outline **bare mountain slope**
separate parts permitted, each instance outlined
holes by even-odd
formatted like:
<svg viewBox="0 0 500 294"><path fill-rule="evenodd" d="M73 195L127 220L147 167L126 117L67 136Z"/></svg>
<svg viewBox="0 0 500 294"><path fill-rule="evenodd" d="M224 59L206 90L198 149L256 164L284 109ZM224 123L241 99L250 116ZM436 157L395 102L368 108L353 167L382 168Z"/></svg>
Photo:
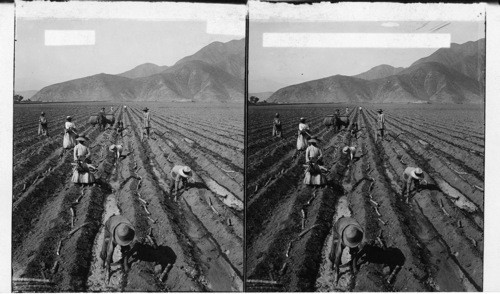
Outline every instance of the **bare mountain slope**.
<svg viewBox="0 0 500 294"><path fill-rule="evenodd" d="M160 73L167 69L169 67L167 66L159 66L155 64L151 63L146 63L138 66L130 70L120 74L116 74L119 76L125 77L133 79L143 77L145 77Z"/></svg>
<svg viewBox="0 0 500 294"><path fill-rule="evenodd" d="M485 62L484 39L463 44L451 44L450 48L441 48L429 56L418 60L409 67L405 69L384 65L375 67L364 73L352 77L337 75L282 88L274 93L267 101L278 103L310 103L343 102L399 103L425 102L442 103L484 103L484 82Z"/></svg>
<svg viewBox="0 0 500 294"><path fill-rule="evenodd" d="M241 39L239 40L233 40L225 43L219 42L214 42L204 47L192 55L185 57L177 62L175 65L178 65L184 62L196 60L199 60L215 66L241 79L244 79L245 61L245 39Z"/></svg>

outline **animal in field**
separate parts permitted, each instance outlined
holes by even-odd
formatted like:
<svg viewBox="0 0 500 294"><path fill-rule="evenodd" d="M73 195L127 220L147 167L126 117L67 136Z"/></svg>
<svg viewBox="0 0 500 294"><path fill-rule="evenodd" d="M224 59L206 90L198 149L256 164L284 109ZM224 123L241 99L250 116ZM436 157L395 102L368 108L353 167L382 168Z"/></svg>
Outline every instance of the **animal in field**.
<svg viewBox="0 0 500 294"><path fill-rule="evenodd" d="M333 127L336 132L345 126L346 130L350 123L349 117L345 116L340 116L330 115L326 117L325 118L323 122L324 124L327 128L332 127Z"/></svg>
<svg viewBox="0 0 500 294"><path fill-rule="evenodd" d="M94 126L98 125L101 131L105 129L106 129L107 125L113 126L115 122L115 116L112 114L106 114L102 119L100 115L91 115L88 120L88 123Z"/></svg>

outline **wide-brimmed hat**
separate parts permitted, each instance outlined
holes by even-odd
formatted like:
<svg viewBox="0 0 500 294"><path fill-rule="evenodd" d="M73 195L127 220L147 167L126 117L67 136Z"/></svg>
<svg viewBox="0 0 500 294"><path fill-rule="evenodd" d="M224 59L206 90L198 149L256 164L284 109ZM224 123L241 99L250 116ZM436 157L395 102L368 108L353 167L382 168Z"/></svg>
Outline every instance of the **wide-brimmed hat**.
<svg viewBox="0 0 500 294"><path fill-rule="evenodd" d="M78 141L85 141L89 139L84 135L86 134L81 133L79 134L78 135L76 139Z"/></svg>
<svg viewBox="0 0 500 294"><path fill-rule="evenodd" d="M114 231L114 239L116 243L122 246L126 246L130 244L134 240L135 236L135 232L134 228L129 225L125 223L121 223L116 226L116 227Z"/></svg>
<svg viewBox="0 0 500 294"><path fill-rule="evenodd" d="M411 176L415 179L419 179L419 180L424 178L424 176L423 171L419 168L417 168L411 172Z"/></svg>
<svg viewBox="0 0 500 294"><path fill-rule="evenodd" d="M118 147L114 144L110 146L109 149L111 151L115 150L115 149Z"/></svg>
<svg viewBox="0 0 500 294"><path fill-rule="evenodd" d="M378 109L377 112L382 113L384 111L382 109Z"/></svg>
<svg viewBox="0 0 500 294"><path fill-rule="evenodd" d="M276 112L275 117L279 117L280 116L278 112L277 114Z"/></svg>
<svg viewBox="0 0 500 294"><path fill-rule="evenodd" d="M187 167L182 168L179 173L181 176L186 177L190 177L191 175L191 170L190 168L186 166Z"/></svg>
<svg viewBox="0 0 500 294"><path fill-rule="evenodd" d="M362 228L360 226L353 224L349 224L343 231L342 235L343 243L347 246L351 248L355 248L356 247L362 242L364 235Z"/></svg>
<svg viewBox="0 0 500 294"><path fill-rule="evenodd" d="M352 150L356 148L354 146L350 147L351 146L346 146L344 147L343 147L342 151L343 153L347 153L348 150Z"/></svg>
<svg viewBox="0 0 500 294"><path fill-rule="evenodd" d="M303 117L301 117L300 120L300 122L304 122L307 120Z"/></svg>
<svg viewBox="0 0 500 294"><path fill-rule="evenodd" d="M45 115L45 114L42 110L41 115Z"/></svg>
<svg viewBox="0 0 500 294"><path fill-rule="evenodd" d="M67 116L66 119L67 120L71 120L73 118L71 116Z"/></svg>
<svg viewBox="0 0 500 294"><path fill-rule="evenodd" d="M150 110L146 107L142 109L144 110L142 111L146 111Z"/></svg>
<svg viewBox="0 0 500 294"><path fill-rule="evenodd" d="M308 140L308 143L310 143L313 144L311 143L317 144L318 142L316 139L312 138Z"/></svg>

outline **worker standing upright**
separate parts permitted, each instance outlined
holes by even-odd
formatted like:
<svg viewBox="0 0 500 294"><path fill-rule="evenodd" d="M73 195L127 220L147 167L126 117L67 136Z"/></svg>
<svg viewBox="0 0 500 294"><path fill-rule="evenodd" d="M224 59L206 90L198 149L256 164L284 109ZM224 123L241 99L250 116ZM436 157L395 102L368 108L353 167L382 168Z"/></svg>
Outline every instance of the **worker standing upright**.
<svg viewBox="0 0 500 294"><path fill-rule="evenodd" d="M40 117L39 118L39 124L38 135L42 134L43 135L48 137L49 136L48 131L48 122L45 116L45 114L42 110Z"/></svg>
<svg viewBox="0 0 500 294"><path fill-rule="evenodd" d="M142 135L141 141L142 140L144 139L144 135L147 135L148 140L149 139L150 133L150 127L151 129L150 120L150 115L149 110L146 106L143 110L143 126L144 130L142 133L143 137Z"/></svg>
<svg viewBox="0 0 500 294"><path fill-rule="evenodd" d="M376 138L375 141L377 142L379 137L380 137L382 141L384 139L385 125L385 116L382 109L380 109L376 112L378 112L377 119L377 130L375 138Z"/></svg>
<svg viewBox="0 0 500 294"><path fill-rule="evenodd" d="M74 123L73 124L71 115L66 117L65 128L65 132L63 140L63 151L69 149L73 148L76 144L76 135L77 135L76 131L76 127Z"/></svg>
<svg viewBox="0 0 500 294"><path fill-rule="evenodd" d="M297 151L305 150L307 147L307 143L309 138L311 137L309 133L309 127L306 123L306 119L302 117L299 124L298 130L297 147Z"/></svg>
<svg viewBox="0 0 500 294"><path fill-rule="evenodd" d="M282 127L280 119L280 117L279 113L276 113L273 122L273 129L272 133L273 137L275 136L279 138L281 138L282 134Z"/></svg>

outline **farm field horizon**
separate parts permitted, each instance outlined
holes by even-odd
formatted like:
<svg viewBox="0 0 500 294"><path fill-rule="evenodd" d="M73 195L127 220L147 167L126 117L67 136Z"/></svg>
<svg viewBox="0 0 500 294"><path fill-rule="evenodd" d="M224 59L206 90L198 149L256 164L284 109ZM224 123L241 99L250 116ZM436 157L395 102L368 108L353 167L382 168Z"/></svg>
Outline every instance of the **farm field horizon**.
<svg viewBox="0 0 500 294"><path fill-rule="evenodd" d="M243 103L216 104L212 103L106 102L76 102L69 103L15 104L13 141L12 268L13 278L48 279L51 283L32 287L38 291L59 292L80 291L241 291L243 287L243 190L244 110ZM139 245L137 259L126 274L113 264L109 285L104 284L105 273L99 253L104 239L104 223L112 214L121 214L134 224ZM96 185L80 187L71 183L73 148L62 154L64 123L67 115L72 116L78 132L85 134L91 154L91 163L97 167ZM182 189L176 202L168 189L171 182L170 172L174 165L190 166L194 181L189 189ZM101 107L124 124L123 138L115 129L116 123L103 131L87 123L89 116L96 115ZM143 107L151 108L151 138L141 140ZM39 114L45 112L48 122L49 137L37 135ZM123 145L123 158L116 160L109 148L112 144ZM114 262L121 258L119 250L114 251Z"/></svg>
<svg viewBox="0 0 500 294"><path fill-rule="evenodd" d="M484 211L484 105L432 104L337 104L249 105L247 117L246 224L246 270L248 280L255 281L246 285L248 291L304 291L481 291L483 286ZM349 216L357 220L362 227L369 250L358 272L354 274L346 267L342 267L339 283L335 284L332 263L328 257L332 246L334 223L342 216ZM324 165L327 169L325 186L316 188L303 185L305 156L304 151L296 153L297 132L300 117L305 118L312 135L319 139L318 147L322 150ZM401 196L404 169L409 166L423 168L427 185L411 196L407 204ZM349 126L337 132L325 126L323 120L328 115L333 115L337 109L351 120ZM378 108L383 109L386 121L385 141L374 142ZM273 117L279 112L283 131L283 138L272 137ZM352 161L342 150L346 146L356 146L356 153ZM342 257L341 264L345 264L350 258L347 249ZM259 283L272 277L277 283L271 284ZM360 131L352 133L353 123L357 123Z"/></svg>

